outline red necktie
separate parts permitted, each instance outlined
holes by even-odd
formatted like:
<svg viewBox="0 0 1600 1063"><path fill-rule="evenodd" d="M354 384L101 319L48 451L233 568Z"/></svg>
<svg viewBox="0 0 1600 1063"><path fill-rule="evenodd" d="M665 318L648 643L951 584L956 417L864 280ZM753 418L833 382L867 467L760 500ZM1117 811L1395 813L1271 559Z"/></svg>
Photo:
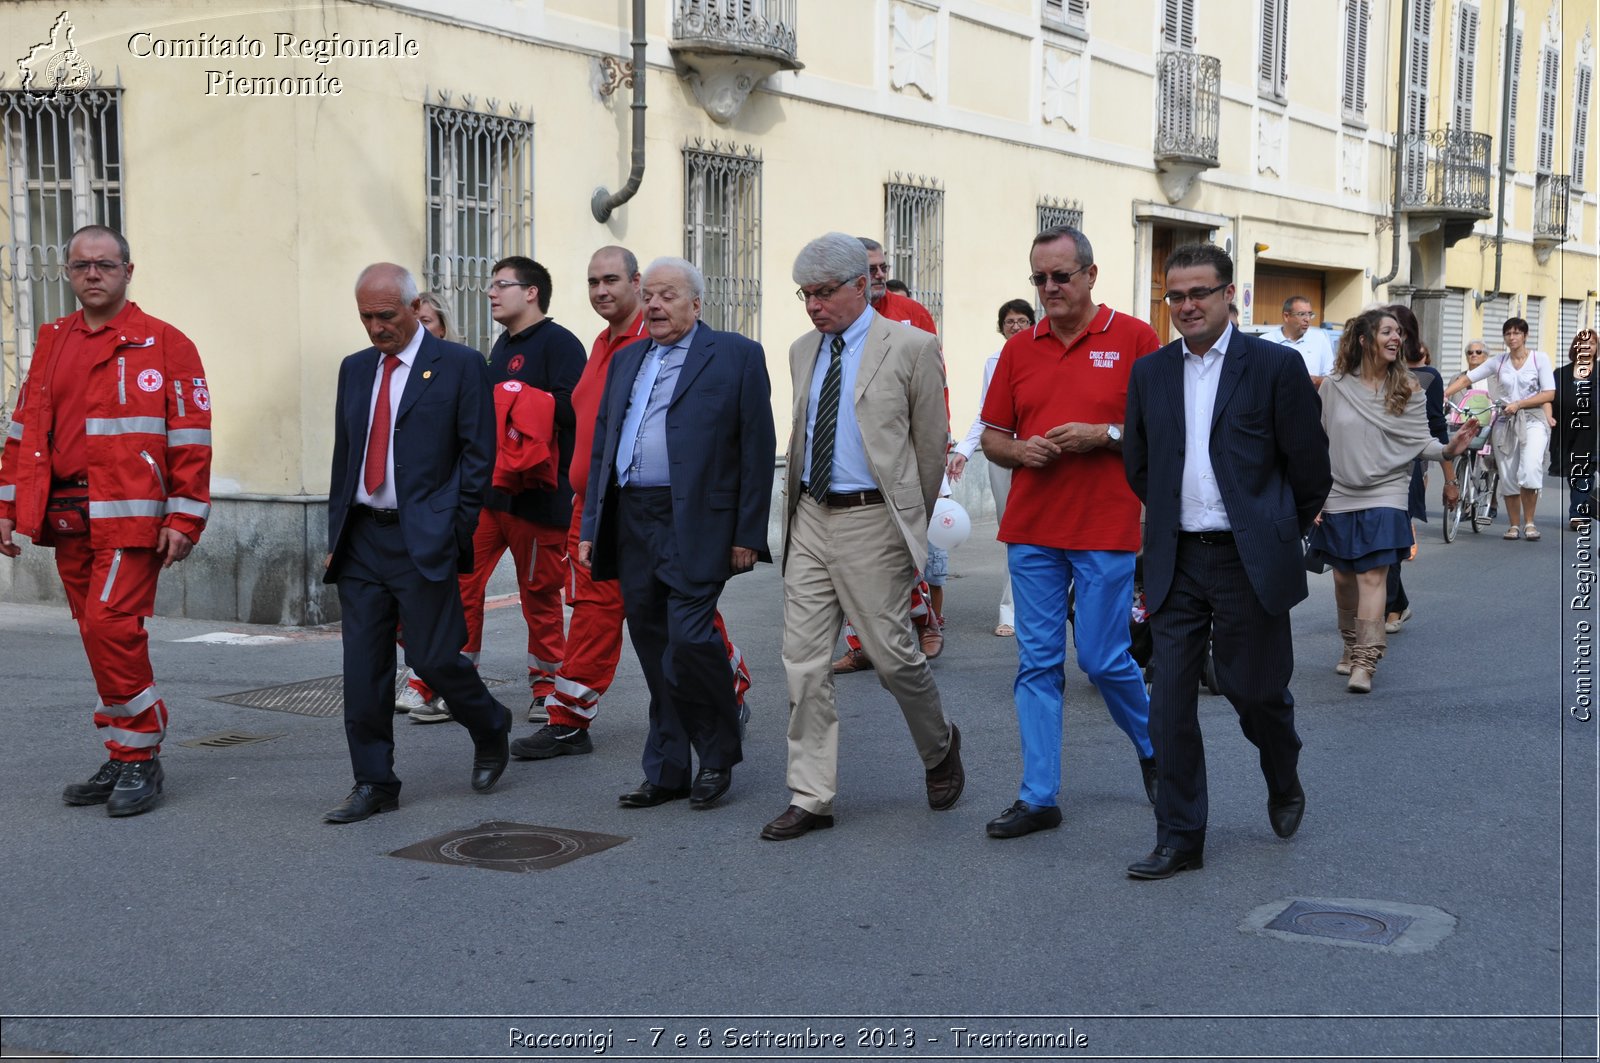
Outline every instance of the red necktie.
<svg viewBox="0 0 1600 1063"><path fill-rule="evenodd" d="M373 414L366 454L364 473L364 485L369 495L375 495L386 479L391 420L390 393L390 380L395 369L402 363L397 355L390 355L385 358L377 401Z"/></svg>

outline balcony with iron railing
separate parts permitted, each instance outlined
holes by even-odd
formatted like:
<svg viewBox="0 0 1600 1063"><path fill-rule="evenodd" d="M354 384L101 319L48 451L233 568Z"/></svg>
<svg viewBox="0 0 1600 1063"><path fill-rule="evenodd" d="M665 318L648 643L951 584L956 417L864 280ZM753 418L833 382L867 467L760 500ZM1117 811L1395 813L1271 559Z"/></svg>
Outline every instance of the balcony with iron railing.
<svg viewBox="0 0 1600 1063"><path fill-rule="evenodd" d="M1537 259L1541 265L1545 262L1554 248L1573 238L1571 209L1572 179L1569 175L1537 174L1534 196L1533 242Z"/></svg>
<svg viewBox="0 0 1600 1063"><path fill-rule="evenodd" d="M776 71L796 71L803 68L797 57L797 0L675 0L671 51L680 74L688 79L698 101L714 120L725 124L734 118L757 83Z"/></svg>
<svg viewBox="0 0 1600 1063"><path fill-rule="evenodd" d="M1220 58L1172 49L1161 53L1157 61L1157 116L1154 155L1164 192L1172 203L1186 195L1195 177L1206 169L1215 168L1219 162L1220 86Z"/></svg>
<svg viewBox="0 0 1600 1063"><path fill-rule="evenodd" d="M1436 219L1443 226L1447 247L1469 233L1476 222L1490 217L1490 164L1492 140L1488 134L1448 129L1405 132L1400 138L1401 162L1400 209L1414 219Z"/></svg>

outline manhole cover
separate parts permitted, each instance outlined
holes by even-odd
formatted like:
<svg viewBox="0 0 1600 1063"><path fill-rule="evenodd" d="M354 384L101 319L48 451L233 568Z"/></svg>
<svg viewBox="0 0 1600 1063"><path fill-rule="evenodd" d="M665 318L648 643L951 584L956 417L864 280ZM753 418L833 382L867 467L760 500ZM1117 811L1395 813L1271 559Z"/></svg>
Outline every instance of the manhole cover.
<svg viewBox="0 0 1600 1063"><path fill-rule="evenodd" d="M589 832L492 820L475 827L434 837L392 852L391 856L452 865L521 872L547 869L609 848L627 841L625 837Z"/></svg>
<svg viewBox="0 0 1600 1063"><path fill-rule="evenodd" d="M200 748L230 748L236 746L272 740L277 738L284 737L284 733L266 734L256 734L236 731L234 732L224 732L181 742L181 746Z"/></svg>
<svg viewBox="0 0 1600 1063"><path fill-rule="evenodd" d="M1435 907L1377 900L1338 898L1291 898L1260 906L1249 913L1238 929L1290 941L1349 947L1404 954L1426 952L1452 933L1457 921L1453 915Z"/></svg>
<svg viewBox="0 0 1600 1063"><path fill-rule="evenodd" d="M331 717L341 714L343 709L342 676L337 675L213 697L208 700L250 707L317 717ZM486 686L493 687L505 684L509 680L485 675L483 679ZM402 682L397 677L396 694Z"/></svg>
<svg viewBox="0 0 1600 1063"><path fill-rule="evenodd" d="M1282 911L1266 928L1290 933L1380 945L1391 945L1413 921L1410 916L1366 910L1330 907L1298 899Z"/></svg>

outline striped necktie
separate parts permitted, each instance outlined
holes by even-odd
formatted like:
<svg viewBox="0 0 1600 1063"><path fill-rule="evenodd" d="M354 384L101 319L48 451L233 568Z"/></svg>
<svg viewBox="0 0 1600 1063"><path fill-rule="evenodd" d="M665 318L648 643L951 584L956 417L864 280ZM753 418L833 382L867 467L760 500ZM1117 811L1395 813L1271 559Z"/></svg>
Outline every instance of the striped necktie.
<svg viewBox="0 0 1600 1063"><path fill-rule="evenodd" d="M832 338L830 362L824 378L818 401L812 436L812 456L809 492L817 502L825 502L830 486L842 384L842 356L845 345L841 335Z"/></svg>

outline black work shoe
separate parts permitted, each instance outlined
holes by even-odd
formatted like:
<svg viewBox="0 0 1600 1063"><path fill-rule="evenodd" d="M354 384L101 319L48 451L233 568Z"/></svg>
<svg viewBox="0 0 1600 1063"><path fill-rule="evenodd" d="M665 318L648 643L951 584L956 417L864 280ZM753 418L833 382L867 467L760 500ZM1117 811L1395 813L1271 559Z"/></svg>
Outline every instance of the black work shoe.
<svg viewBox="0 0 1600 1063"><path fill-rule="evenodd" d="M996 838L1013 838L1037 831L1059 827L1062 821L1060 806L1055 805L1039 808L1019 800L997 817L988 823L986 829L988 836Z"/></svg>
<svg viewBox="0 0 1600 1063"><path fill-rule="evenodd" d="M70 806L81 806L101 804L107 802L120 776L123 762L107 760L87 782L69 784L64 790L62 796L64 803Z"/></svg>
<svg viewBox="0 0 1600 1063"><path fill-rule="evenodd" d="M107 814L113 817L131 816L147 811L157 802L163 786L164 771L158 758L122 763L119 777L107 801Z"/></svg>
<svg viewBox="0 0 1600 1063"><path fill-rule="evenodd" d="M591 753L594 747L586 729L561 727L553 724L547 724L532 734L510 743L510 753L514 758L529 760L547 759L565 755L578 755Z"/></svg>
<svg viewBox="0 0 1600 1063"><path fill-rule="evenodd" d="M1156 764L1154 758L1140 758L1139 762L1141 770L1144 786L1148 801L1153 805L1157 802L1158 778Z"/></svg>
<svg viewBox="0 0 1600 1063"><path fill-rule="evenodd" d="M1183 870L1200 870L1203 866L1203 849L1179 850L1169 846L1158 846L1145 858L1127 867L1127 875L1131 878L1145 880L1160 880L1170 878Z"/></svg>

